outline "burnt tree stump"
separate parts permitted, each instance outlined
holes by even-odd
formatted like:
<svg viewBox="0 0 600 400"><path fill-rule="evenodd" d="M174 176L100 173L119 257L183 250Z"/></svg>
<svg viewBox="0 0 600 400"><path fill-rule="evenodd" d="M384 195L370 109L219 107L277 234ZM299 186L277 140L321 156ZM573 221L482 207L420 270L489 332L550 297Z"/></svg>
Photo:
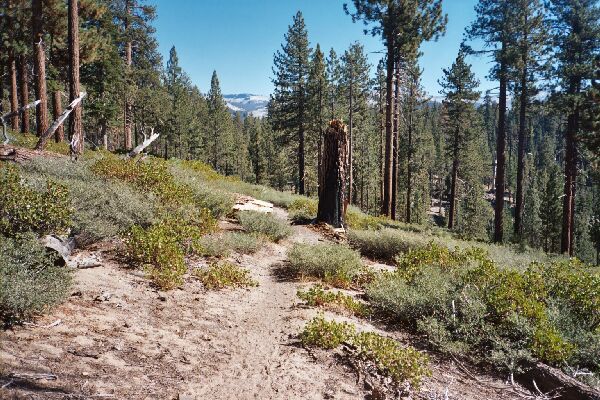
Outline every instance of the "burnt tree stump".
<svg viewBox="0 0 600 400"><path fill-rule="evenodd" d="M348 160L348 138L346 126L339 120L332 120L329 124L324 136L324 146L322 155L321 170L319 186L319 198L317 218L317 222L324 222L336 228L342 228L344 225L346 206L346 175Z"/></svg>

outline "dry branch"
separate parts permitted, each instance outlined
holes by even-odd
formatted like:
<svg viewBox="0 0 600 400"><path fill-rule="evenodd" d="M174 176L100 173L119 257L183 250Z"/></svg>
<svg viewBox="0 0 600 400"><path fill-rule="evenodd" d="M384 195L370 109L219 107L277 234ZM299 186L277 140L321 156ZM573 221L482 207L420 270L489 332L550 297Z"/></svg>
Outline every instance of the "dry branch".
<svg viewBox="0 0 600 400"><path fill-rule="evenodd" d="M37 100L28 104L16 110L0 116L0 121L2 124L4 140L3 144L5 145L9 143L10 139L7 133L7 129L6 122L9 118L13 117L30 108L37 106L40 102L40 100Z"/></svg>
<svg viewBox="0 0 600 400"><path fill-rule="evenodd" d="M44 133L40 138L35 148L37 150L43 150L47 141L54 133L64 122L72 111L77 107L86 95L86 92L81 92L79 97L73 100L69 105L59 116L52 124Z"/></svg>
<svg viewBox="0 0 600 400"><path fill-rule="evenodd" d="M154 128L150 128L150 136L147 136L144 132L144 141L133 149L127 154L127 158L131 158L134 157L139 154L155 140L161 135L158 133L154 133Z"/></svg>

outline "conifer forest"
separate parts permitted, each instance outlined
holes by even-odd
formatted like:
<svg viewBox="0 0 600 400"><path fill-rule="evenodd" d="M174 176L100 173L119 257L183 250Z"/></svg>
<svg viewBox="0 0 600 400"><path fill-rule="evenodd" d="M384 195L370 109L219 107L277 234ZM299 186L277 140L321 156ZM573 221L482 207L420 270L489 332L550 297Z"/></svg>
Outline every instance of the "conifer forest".
<svg viewBox="0 0 600 400"><path fill-rule="evenodd" d="M449 34L458 0L326 0L337 7L329 25L343 20L363 30L361 36L345 38L343 28L326 33L310 24L316 2L297 1L283 31L269 26L271 15L249 16L281 44L266 51L249 40L245 45L272 65L262 72L273 88L258 111L240 106L261 96L226 94L215 60L199 55L213 73L202 77L183 69L191 41L215 43L224 56L233 51L222 35L196 35L173 26L168 33L158 29L163 6L200 12L220 4L219 24L235 24L235 9L245 2L137 0L0 0L0 355L0 399L531 399L600 400L600 0L465 0L474 17L463 22L451 60L431 67L426 50ZM256 0L255 5L275 9L293 1ZM256 59L236 59L240 76ZM163 33L175 43L161 52ZM324 47L325 43L346 43L346 47Z"/></svg>

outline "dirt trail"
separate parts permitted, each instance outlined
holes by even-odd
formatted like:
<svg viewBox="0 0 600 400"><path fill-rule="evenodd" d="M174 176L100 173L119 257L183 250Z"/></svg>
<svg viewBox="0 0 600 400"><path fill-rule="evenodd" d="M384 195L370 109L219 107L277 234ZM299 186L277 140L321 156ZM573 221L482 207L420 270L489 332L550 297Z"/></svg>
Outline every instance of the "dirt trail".
<svg viewBox="0 0 600 400"><path fill-rule="evenodd" d="M0 333L0 388L0 399L77 399L106 398L129 399L361 399L368 395L367 389L358 381L355 369L331 352L310 353L298 345L297 334L316 311L302 306L296 296L298 288L305 285L280 275L288 246L294 241L317 242L321 238L308 228L296 226L292 238L280 244L269 244L253 256L236 256L235 260L251 271L260 286L246 290L205 291L199 282L190 277L181 288L165 293L155 291L139 273L126 269L106 253L103 267L76 271L76 283L71 298L51 314L36 322L37 326L20 327ZM434 376L427 381L419 399L510 399L510 393L493 389L461 371L455 365L434 364ZM275 209L276 215L287 216L283 210ZM376 329L363 321L364 329ZM45 327L59 320L60 324ZM341 318L328 313L330 318Z"/></svg>

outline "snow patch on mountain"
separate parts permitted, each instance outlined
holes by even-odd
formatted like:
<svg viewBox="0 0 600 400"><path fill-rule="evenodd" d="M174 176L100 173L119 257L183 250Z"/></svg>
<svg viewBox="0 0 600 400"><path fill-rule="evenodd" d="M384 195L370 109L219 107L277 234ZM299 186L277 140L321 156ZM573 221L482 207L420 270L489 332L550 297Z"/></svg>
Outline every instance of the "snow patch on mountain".
<svg viewBox="0 0 600 400"><path fill-rule="evenodd" d="M250 115L261 119L267 115L267 107L269 99L269 96L243 93L241 94L229 94L223 96L229 109L233 113L241 112L244 117Z"/></svg>

